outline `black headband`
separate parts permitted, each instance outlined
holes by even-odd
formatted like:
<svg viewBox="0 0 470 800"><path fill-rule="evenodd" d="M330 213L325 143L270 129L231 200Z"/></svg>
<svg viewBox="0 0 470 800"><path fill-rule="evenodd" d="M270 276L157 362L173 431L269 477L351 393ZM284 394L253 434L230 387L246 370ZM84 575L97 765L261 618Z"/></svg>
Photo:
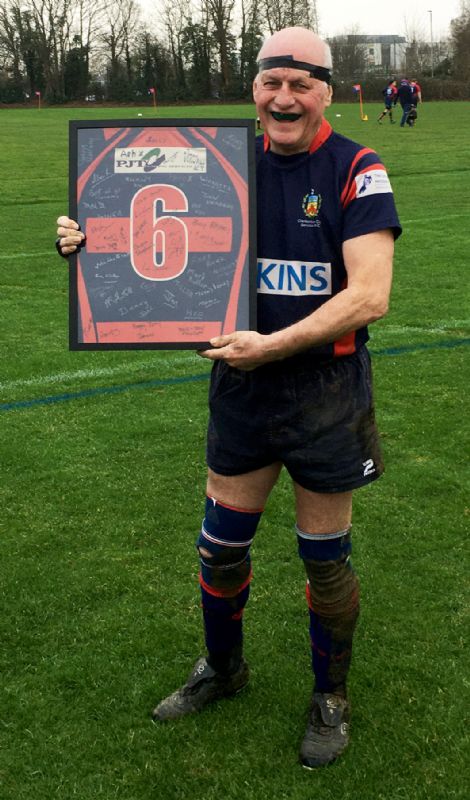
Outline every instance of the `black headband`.
<svg viewBox="0 0 470 800"><path fill-rule="evenodd" d="M317 66L309 63L294 60L293 55L284 55L280 56L259 59L258 66L260 71L270 69L282 67L291 68L308 71L311 77L321 80L329 84L331 81L331 71L329 68Z"/></svg>

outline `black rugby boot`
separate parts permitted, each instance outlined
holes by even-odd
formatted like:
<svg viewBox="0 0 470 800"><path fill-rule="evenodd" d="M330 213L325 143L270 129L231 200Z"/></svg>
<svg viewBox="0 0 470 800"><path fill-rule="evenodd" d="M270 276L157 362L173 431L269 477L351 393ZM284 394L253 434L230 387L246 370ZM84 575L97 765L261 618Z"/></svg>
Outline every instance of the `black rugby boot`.
<svg viewBox="0 0 470 800"><path fill-rule="evenodd" d="M216 671L204 656L197 661L187 682L172 694L160 702L151 714L154 722L176 719L189 714L198 712L214 701L236 694L245 687L249 679L249 670L247 662L241 657L237 669L233 672L223 674Z"/></svg>
<svg viewBox="0 0 470 800"><path fill-rule="evenodd" d="M313 769L331 763L345 750L349 742L349 729L350 709L348 701L342 694L320 693L315 692L313 696L309 720L300 751L300 759L302 766L308 769Z"/></svg>

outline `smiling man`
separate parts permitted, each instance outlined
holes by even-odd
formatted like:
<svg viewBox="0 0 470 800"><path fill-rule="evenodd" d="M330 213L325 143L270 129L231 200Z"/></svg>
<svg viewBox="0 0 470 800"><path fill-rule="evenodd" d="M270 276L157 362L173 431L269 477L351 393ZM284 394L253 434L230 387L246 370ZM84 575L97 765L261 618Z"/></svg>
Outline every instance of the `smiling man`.
<svg viewBox="0 0 470 800"><path fill-rule="evenodd" d="M258 57L259 75L255 78L253 93L261 125L269 134L272 152L287 155L307 150L321 125L325 108L331 104L332 95L331 82L331 56L328 46L318 37L310 31L299 28L289 28L275 34L263 46ZM279 53L285 47L285 54Z"/></svg>
<svg viewBox="0 0 470 800"><path fill-rule="evenodd" d="M380 477L383 468L373 410L367 325L387 313L392 274L393 243L400 230L389 179L375 152L334 133L323 114L332 101L330 50L312 31L297 27L280 30L266 41L260 52L253 92L258 115L265 134L257 139L258 259L258 330L217 337L201 355L214 361L210 394L210 416L207 451L209 471L205 520L197 543L202 564L200 579L208 656L198 662L187 684L157 706L153 715L156 722L199 710L212 700L240 691L248 680L248 667L242 656L242 618L251 580L250 549L263 508L283 466L293 481L298 549L306 569L314 684L308 725L300 750L300 761L308 769L332 762L348 745L350 709L346 684L359 605L359 583L350 563L352 491Z"/></svg>
<svg viewBox="0 0 470 800"><path fill-rule="evenodd" d="M305 566L314 683L307 728L300 749L301 764L310 769L332 762L343 752L349 741L350 706L347 685L354 631L359 611L359 583L351 564L352 492L380 477L383 467L374 415L367 326L387 313L391 285L394 238L401 232L386 169L375 152L335 133L323 116L332 99L330 51L317 35L303 28L288 28L273 34L261 48L253 92L264 134L257 138L258 331L239 331L215 338L201 356L214 361L210 390L210 416L207 443L208 476L205 515L197 542L207 655L198 660L186 683L154 708L153 719L158 723L203 710L209 703L240 691L248 681L248 666L243 655L242 621L252 576L250 550L263 510L283 466L292 480L296 519L295 531L299 555ZM65 255L84 242L73 221L59 218L59 247ZM275 652L276 672L282 672L282 656ZM273 571L271 592L280 594ZM275 702L265 713L277 713Z"/></svg>

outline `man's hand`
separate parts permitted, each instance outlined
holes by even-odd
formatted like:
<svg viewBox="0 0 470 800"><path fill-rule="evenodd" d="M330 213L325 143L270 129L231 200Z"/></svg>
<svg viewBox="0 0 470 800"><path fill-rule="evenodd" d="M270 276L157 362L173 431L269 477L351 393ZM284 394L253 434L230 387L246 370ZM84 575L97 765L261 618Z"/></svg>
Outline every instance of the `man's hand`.
<svg viewBox="0 0 470 800"><path fill-rule="evenodd" d="M271 345L272 338L268 335L263 335L253 331L237 331L231 334L218 336L210 340L213 349L197 352L202 357L214 361L223 359L229 366L246 371L250 371L263 364L277 359L279 356Z"/></svg>
<svg viewBox="0 0 470 800"><path fill-rule="evenodd" d="M76 251L79 246L84 243L85 234L79 230L79 226L77 222L65 216L60 216L57 220L58 229L57 230L57 234L59 238L59 245L62 255L66 256Z"/></svg>

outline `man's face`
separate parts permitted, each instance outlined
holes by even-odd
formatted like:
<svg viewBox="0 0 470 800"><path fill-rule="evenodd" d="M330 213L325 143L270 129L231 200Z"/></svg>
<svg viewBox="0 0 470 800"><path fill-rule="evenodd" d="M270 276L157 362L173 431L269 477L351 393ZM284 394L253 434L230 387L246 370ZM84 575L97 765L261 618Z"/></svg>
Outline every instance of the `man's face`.
<svg viewBox="0 0 470 800"><path fill-rule="evenodd" d="M309 76L308 72L296 69L282 67L263 71L254 79L253 94L261 124L270 139L271 150L277 154L286 155L307 151L312 140L319 129L325 109L331 104L332 89L324 82Z"/></svg>

